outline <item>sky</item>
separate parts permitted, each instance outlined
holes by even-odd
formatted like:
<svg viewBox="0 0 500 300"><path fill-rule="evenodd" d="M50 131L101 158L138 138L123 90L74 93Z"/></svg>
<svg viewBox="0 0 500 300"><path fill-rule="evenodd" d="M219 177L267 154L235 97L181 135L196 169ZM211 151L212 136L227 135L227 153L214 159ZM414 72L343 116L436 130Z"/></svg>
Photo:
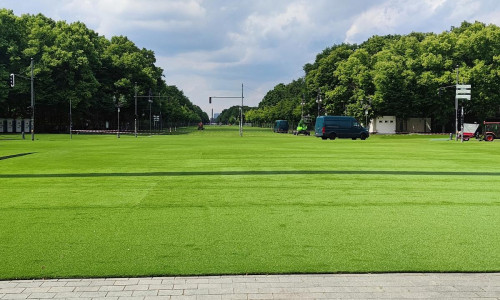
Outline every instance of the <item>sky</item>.
<svg viewBox="0 0 500 300"><path fill-rule="evenodd" d="M304 76L303 65L314 62L316 55L326 48L341 43L361 43L373 35L406 34L413 32L443 32L466 21L500 25L500 0L494 0L272 0L44 0L0 0L0 7L13 10L16 15L41 13L55 20L63 20L69 23L81 21L91 29L108 38L118 35L126 36L139 47L154 51L158 66L163 68L166 84L177 86L195 104L211 115L212 110L216 113L232 106L241 104L241 99L214 99L213 104L208 103L208 97L241 97L243 83L244 106L257 106L267 92L280 83L287 83Z"/></svg>

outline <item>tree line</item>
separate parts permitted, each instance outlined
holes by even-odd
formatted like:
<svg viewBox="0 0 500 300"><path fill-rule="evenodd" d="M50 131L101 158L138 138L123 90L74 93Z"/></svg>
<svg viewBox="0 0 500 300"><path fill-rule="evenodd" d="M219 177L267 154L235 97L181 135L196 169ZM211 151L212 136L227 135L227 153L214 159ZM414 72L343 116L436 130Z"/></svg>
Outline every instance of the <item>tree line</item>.
<svg viewBox="0 0 500 300"><path fill-rule="evenodd" d="M164 123L180 124L184 123L209 122L208 115L195 105L175 86L168 86L163 78L163 69L155 65L156 59L153 51L139 48L125 36L114 36L109 39L88 28L81 22L68 23L64 21L55 21L40 14L15 16L11 10L0 9L0 78L4 79L5 84L0 85L0 118L27 118L31 117L30 106L30 81L23 79L30 77L30 60L34 60L35 109L37 130L56 132L68 131L69 124L69 106L71 102L74 129L104 129L106 125L116 126L117 105L121 105L120 127L131 129L135 118L135 93L140 96L153 95L151 104L148 98L138 97L137 110L139 123L149 123L150 106L153 115L161 115ZM7 84L11 73L16 74L15 86L11 89Z"/></svg>
<svg viewBox="0 0 500 300"><path fill-rule="evenodd" d="M463 22L460 27L454 27L440 34L415 32L405 35L373 36L361 44L340 44L327 48L317 55L315 61L304 66L304 76L288 84L279 84L267 93L257 108L246 112L246 121L257 123L270 123L277 119L286 119L296 123L300 120L303 110L305 115L315 116L321 114L354 116L364 123L365 117L370 119L379 116L390 115L405 119L413 117L432 118L433 131L440 132L454 128L455 112L455 86L458 76L458 82L472 85L471 101L460 101L460 105L464 107L466 122L481 122L486 119L500 117L500 27L477 22L473 23Z"/></svg>

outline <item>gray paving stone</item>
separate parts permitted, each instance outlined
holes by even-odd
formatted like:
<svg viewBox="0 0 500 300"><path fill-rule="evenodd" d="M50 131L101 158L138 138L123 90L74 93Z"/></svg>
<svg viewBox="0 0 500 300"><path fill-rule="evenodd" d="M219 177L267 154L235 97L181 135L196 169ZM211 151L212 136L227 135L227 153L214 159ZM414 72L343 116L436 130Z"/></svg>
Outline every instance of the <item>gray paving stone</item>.
<svg viewBox="0 0 500 300"><path fill-rule="evenodd" d="M219 289L221 288L221 284L213 283L199 283L197 287L199 289Z"/></svg>
<svg viewBox="0 0 500 300"><path fill-rule="evenodd" d="M171 296L170 300L196 300L196 295L192 295L190 296Z"/></svg>
<svg viewBox="0 0 500 300"><path fill-rule="evenodd" d="M104 286L100 286L98 291L106 292L115 291L123 291L125 287L124 285L113 285L109 286L108 285Z"/></svg>
<svg viewBox="0 0 500 300"><path fill-rule="evenodd" d="M197 289L198 285L199 284L193 284L189 283L187 284L174 284L173 289L176 290L195 289Z"/></svg>
<svg viewBox="0 0 500 300"><path fill-rule="evenodd" d="M67 281L65 285L66 286L76 287L89 286L91 282L90 280L82 280L78 281Z"/></svg>
<svg viewBox="0 0 500 300"><path fill-rule="evenodd" d="M149 289L153 289L162 290L171 289L169 290L173 289L174 284L160 284L158 285L149 285Z"/></svg>
<svg viewBox="0 0 500 300"><path fill-rule="evenodd" d="M273 299L273 294L255 293L256 294L250 293L252 294L248 294L248 299L251 300L256 300L269 299Z"/></svg>
<svg viewBox="0 0 500 300"><path fill-rule="evenodd" d="M222 298L222 296L220 295L197 295L196 298L196 300L221 300Z"/></svg>
<svg viewBox="0 0 500 300"><path fill-rule="evenodd" d="M101 286L83 286L79 287L75 287L74 291L77 292L97 292Z"/></svg>
<svg viewBox="0 0 500 300"><path fill-rule="evenodd" d="M8 294L16 294L21 293L26 289L24 288L2 288L0 291L1 293Z"/></svg>
<svg viewBox="0 0 500 300"><path fill-rule="evenodd" d="M124 290L130 290L134 291L139 290L148 290L149 288L149 286L147 285L127 285L129 286L125 286Z"/></svg>
<svg viewBox="0 0 500 300"><path fill-rule="evenodd" d="M55 293L57 294L53 298L62 299L79 298L81 294L82 293L68 292L63 292L59 293Z"/></svg>
<svg viewBox="0 0 500 300"><path fill-rule="evenodd" d="M70 292L74 291L75 287L59 286L55 287L50 287L48 292L60 293L65 292Z"/></svg>
<svg viewBox="0 0 500 300"><path fill-rule="evenodd" d="M9 299L28 299L26 298L30 295L28 294L6 294L1 298L2 300Z"/></svg>
<svg viewBox="0 0 500 300"><path fill-rule="evenodd" d="M232 294L234 292L233 288L228 288L224 289L220 288L221 289L209 289L208 292L210 294L222 294L220 295L228 294Z"/></svg>
<svg viewBox="0 0 500 300"><path fill-rule="evenodd" d="M158 294L158 290L144 290L146 291L140 290L135 290L134 292L133 290L132 296L134 297L141 296L139 297L152 296L157 296Z"/></svg>
<svg viewBox="0 0 500 300"><path fill-rule="evenodd" d="M154 285L161 284L162 282L162 280L158 279L140 279L138 283L140 285Z"/></svg>
<svg viewBox="0 0 500 300"><path fill-rule="evenodd" d="M97 280L92 280L89 285L90 286L99 286L110 285L114 285L115 281L116 280L103 280L95 279Z"/></svg>
<svg viewBox="0 0 500 300"><path fill-rule="evenodd" d="M28 288L39 287L43 284L42 283L41 281L28 281L26 282L22 282L16 283L16 286L14 287L23 288Z"/></svg>
<svg viewBox="0 0 500 300"><path fill-rule="evenodd" d="M129 280L121 279L117 279L119 280L115 280L114 285L132 285L137 284L139 283L139 279L127 279Z"/></svg>
<svg viewBox="0 0 500 300"><path fill-rule="evenodd" d="M187 290L183 290L183 295L209 295L209 290L207 289L185 289Z"/></svg>
<svg viewBox="0 0 500 300"><path fill-rule="evenodd" d="M223 294L222 296L221 294L221 299L224 300L247 300L247 295L245 294Z"/></svg>
<svg viewBox="0 0 500 300"><path fill-rule="evenodd" d="M159 290L158 293L159 296L176 296L183 295L183 290Z"/></svg>
<svg viewBox="0 0 500 300"><path fill-rule="evenodd" d="M50 293L46 292L48 293L33 293L28 296L28 299L50 299L55 297L56 293Z"/></svg>
<svg viewBox="0 0 500 300"><path fill-rule="evenodd" d="M47 281L44 281L41 285L40 287L61 287L65 286L66 282L60 281L62 282L55 280L51 280Z"/></svg>
<svg viewBox="0 0 500 300"><path fill-rule="evenodd" d="M106 294L106 297L131 297L133 292L134 291L111 291Z"/></svg>
<svg viewBox="0 0 500 300"><path fill-rule="evenodd" d="M107 292L82 292L81 295L83 297L93 298L104 297L106 296Z"/></svg>
<svg viewBox="0 0 500 300"><path fill-rule="evenodd" d="M7 288L13 288L17 287L18 283L17 282L5 281L0 281L0 289Z"/></svg>

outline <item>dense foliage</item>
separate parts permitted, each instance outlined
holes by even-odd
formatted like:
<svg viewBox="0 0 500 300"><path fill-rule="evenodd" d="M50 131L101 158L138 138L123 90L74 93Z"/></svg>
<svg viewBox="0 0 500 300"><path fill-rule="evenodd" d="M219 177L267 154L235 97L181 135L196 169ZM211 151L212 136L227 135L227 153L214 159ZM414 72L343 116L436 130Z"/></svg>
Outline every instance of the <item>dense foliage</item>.
<svg viewBox="0 0 500 300"><path fill-rule="evenodd" d="M216 122L219 123L228 125L239 124L239 121L241 116L240 107L242 106L233 106L231 107L223 110L221 114L217 117ZM255 108L251 108L247 106L243 106L243 120L245 123L246 119L246 112Z"/></svg>
<svg viewBox="0 0 500 300"><path fill-rule="evenodd" d="M123 127L132 127L135 113L134 97L136 83L138 96L155 95L151 106L152 115L161 115L164 122L177 123L208 121L208 115L195 105L175 86L168 86L162 78L163 70L155 65L156 59L153 51L139 48L125 36L114 36L109 40L78 22L69 24L64 21L55 21L40 14L16 16L9 10L1 9L0 14L0 77L7 83L10 73L17 74L15 88L9 88L7 84L0 85L0 118L30 118L30 59L34 59L36 124L37 130L48 131L63 131L68 129L69 105L71 101L74 128L103 129L106 122L116 124L116 103L114 99L123 99L120 119ZM138 117L140 122L149 123L149 103L147 98L138 97Z"/></svg>
<svg viewBox="0 0 500 300"><path fill-rule="evenodd" d="M432 117L433 131L440 131L451 128L455 118L454 89L457 79L457 65L459 73L459 83L472 84L472 100L463 102L467 121L481 121L487 118L498 117L500 112L500 27L477 22L471 23L463 22L461 26L439 34L429 33L413 33L405 35L374 36L359 45L340 44L328 48L316 56L315 62L304 66L305 76L286 85L280 84L267 93L258 109L248 112L247 119L258 122L271 122L276 119L286 119L296 122L301 118L301 95L305 95L304 113L316 116L318 112L317 97L321 95L321 114L350 115L364 121L366 110L370 117L393 115L399 118L420 117ZM452 86L439 92L439 87Z"/></svg>

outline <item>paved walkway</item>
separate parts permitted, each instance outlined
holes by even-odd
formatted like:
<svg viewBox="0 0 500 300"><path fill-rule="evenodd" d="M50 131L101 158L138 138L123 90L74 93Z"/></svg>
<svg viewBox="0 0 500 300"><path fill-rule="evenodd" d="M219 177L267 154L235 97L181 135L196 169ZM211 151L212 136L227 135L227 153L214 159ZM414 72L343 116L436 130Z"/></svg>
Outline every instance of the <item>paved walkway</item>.
<svg viewBox="0 0 500 300"><path fill-rule="evenodd" d="M85 279L33 280L0 281L0 299L69 299L73 298L88 299L115 299L119 300L132 299L191 299L195 300L208 299L496 299L500 299L500 273L448 273L444 274L428 273L404 273L400 274L354 274L332 275L283 275L172 277Z"/></svg>

